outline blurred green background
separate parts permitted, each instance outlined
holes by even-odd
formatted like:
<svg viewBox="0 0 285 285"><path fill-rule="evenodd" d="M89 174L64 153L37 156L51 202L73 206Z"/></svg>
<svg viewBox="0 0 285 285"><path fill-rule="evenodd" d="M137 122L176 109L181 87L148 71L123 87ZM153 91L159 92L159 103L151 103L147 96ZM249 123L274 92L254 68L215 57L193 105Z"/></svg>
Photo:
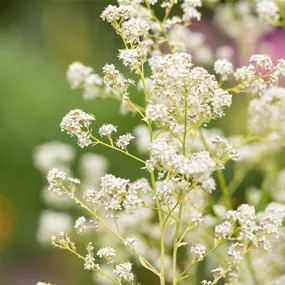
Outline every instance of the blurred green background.
<svg viewBox="0 0 285 285"><path fill-rule="evenodd" d="M103 65L107 63L117 63L120 70L125 71L118 62L116 50L122 46L120 40L110 26L98 18L105 5L116 2L107 0L80 1L50 0L29 1L23 0L2 0L0 10L0 131L0 285L26 285L35 284L40 280L46 280L62 285L92 284L91 275L83 271L83 266L78 266L78 260L67 253L51 248L43 248L37 244L35 235L37 228L39 214L45 207L40 198L40 192L45 180L33 166L33 149L39 144L57 140L75 145L75 140L60 132L59 124L63 116L71 109L81 108L96 115L99 127L104 121L118 125L121 133L131 131L140 119L129 116L123 117L119 115L117 103L109 100L83 101L81 91L71 91L65 77L66 69L71 62L78 61L91 66L100 73ZM112 160L110 171L116 175L132 179L139 178L139 165L117 153L98 147L92 151L104 154ZM225 132L240 133L244 132L244 123L239 118L246 118L246 110L241 108L246 100L240 97L236 100L232 118L220 123ZM77 148L78 153L83 151Z"/></svg>

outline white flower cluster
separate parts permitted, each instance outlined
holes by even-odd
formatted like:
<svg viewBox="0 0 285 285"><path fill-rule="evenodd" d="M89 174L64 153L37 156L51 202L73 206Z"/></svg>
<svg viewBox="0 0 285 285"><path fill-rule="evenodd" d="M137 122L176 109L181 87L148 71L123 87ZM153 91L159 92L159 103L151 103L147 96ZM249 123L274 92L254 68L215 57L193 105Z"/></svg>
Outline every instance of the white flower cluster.
<svg viewBox="0 0 285 285"><path fill-rule="evenodd" d="M163 100L165 106L177 113L182 115L185 106L188 106L187 118L190 124L197 124L199 125L224 115L224 109L230 106L232 101L232 96L226 91L220 89L214 76L209 74L206 70L201 67L192 68L191 56L185 53L176 53L172 55L156 56L151 60L152 77L154 81L154 89L152 92L152 96L155 100L159 101Z"/></svg>
<svg viewBox="0 0 285 285"><path fill-rule="evenodd" d="M98 74L94 73L94 70L90 67L85 66L81 63L77 62L73 62L69 67L67 73L67 78L70 84L73 89L81 88L84 89L84 98L87 99L91 99L100 96L100 88L98 89L102 84L102 79Z"/></svg>
<svg viewBox="0 0 285 285"><path fill-rule="evenodd" d="M256 11L259 16L263 21L268 22L273 22L280 19L280 13L279 8L274 0L258 0L257 4L256 5Z"/></svg>
<svg viewBox="0 0 285 285"><path fill-rule="evenodd" d="M201 7L202 5L202 1L200 0L184 0L184 2L181 6L183 10L184 14L183 15L183 20L186 22L190 21L193 19L201 20L201 13L197 11L196 7Z"/></svg>
<svg viewBox="0 0 285 285"><path fill-rule="evenodd" d="M76 178L68 177L67 176L65 172L61 171L56 168L55 168L51 170L50 170L47 176L47 180L49 185L48 190L60 196L64 193L66 194L69 193L70 198L74 198L72 197L77 185L80 184L80 180Z"/></svg>
<svg viewBox="0 0 285 285"><path fill-rule="evenodd" d="M95 268L98 269L98 264L96 267L95 260L95 259L92 254L88 253L90 254L88 254L85 256L85 260L84 269L87 270L94 270Z"/></svg>
<svg viewBox="0 0 285 285"><path fill-rule="evenodd" d="M125 79L123 75L117 70L113 64L107 64L103 67L104 81L105 85L106 83L106 91L109 91L110 88L114 95L118 95L118 92L122 93L126 92L129 87L129 86L133 84L133 81L130 79Z"/></svg>
<svg viewBox="0 0 285 285"><path fill-rule="evenodd" d="M136 47L138 48L134 49L124 49L120 50L119 57L120 61L121 59L123 63L127 68L128 66L131 70L135 70L146 61L147 55L147 50L145 45L141 43Z"/></svg>
<svg viewBox="0 0 285 285"><path fill-rule="evenodd" d="M86 219L83 215L82 217L79 217L76 221L74 227L76 229L77 233L82 234L86 231Z"/></svg>
<svg viewBox="0 0 285 285"><path fill-rule="evenodd" d="M124 240L124 245L132 249L134 249L134 246L136 238L132 237L129 237Z"/></svg>
<svg viewBox="0 0 285 285"><path fill-rule="evenodd" d="M101 190L97 191L93 189L89 189L85 192L84 197L85 200L95 205L101 203L109 216L113 216L116 211L125 209L129 213L133 213L136 209L142 205L142 201L139 194L143 191L144 187L141 183L137 182L132 183L128 180L120 178L117 178L111 174L107 174L101 178Z"/></svg>
<svg viewBox="0 0 285 285"><path fill-rule="evenodd" d="M255 63L257 67L258 67L265 69L272 70L273 64L272 60L271 60L270 56L262 54L255 54L250 57L250 61L251 63Z"/></svg>
<svg viewBox="0 0 285 285"><path fill-rule="evenodd" d="M266 90L270 88L278 85L279 77L285 73L285 65L283 59L278 60L276 65L273 64L272 60L268 55L260 54L255 54L250 57L251 64L247 66L243 66L237 69L234 73L236 80L241 81L239 88L240 91L250 91L255 94L263 95Z"/></svg>
<svg viewBox="0 0 285 285"><path fill-rule="evenodd" d="M230 145L229 144L227 140L218 136L216 136L216 137L212 139L212 143L216 146L217 155L219 159L224 160L224 159L226 160L231 159L235 161L238 161L240 156L238 150L237 150Z"/></svg>
<svg viewBox="0 0 285 285"><path fill-rule="evenodd" d="M86 246L87 253L84 260L85 261L84 265L84 269L87 270L93 271L98 270L100 270L100 265L95 263L94 252L93 254L94 247L92 243L93 242L89 242Z"/></svg>
<svg viewBox="0 0 285 285"><path fill-rule="evenodd" d="M124 280L128 282L130 282L134 280L134 274L131 272L132 268L132 264L129 262L125 262L118 265L116 265L115 270L113 272L120 280Z"/></svg>
<svg viewBox="0 0 285 285"><path fill-rule="evenodd" d="M214 62L214 69L215 73L221 75L221 78L223 81L228 80L229 75L233 74L233 64L227 59L218 59L218 60Z"/></svg>
<svg viewBox="0 0 285 285"><path fill-rule="evenodd" d="M150 27L149 25L146 21L139 18L132 18L127 21L125 21L122 25L122 30L124 38L125 38L128 43L135 43L139 42L141 36L142 37L146 37L148 34L149 29L150 31Z"/></svg>
<svg viewBox="0 0 285 285"><path fill-rule="evenodd" d="M206 254L207 250L206 246L202 244L197 244L194 246L192 246L190 251L196 255L198 255L196 256L200 259L203 259L204 255Z"/></svg>
<svg viewBox="0 0 285 285"><path fill-rule="evenodd" d="M281 144L285 139L285 89L280 87L270 87L261 97L253 99L250 103L249 110L249 121L248 125L250 132L254 135L264 136L269 138L269 141L273 139Z"/></svg>
<svg viewBox="0 0 285 285"><path fill-rule="evenodd" d="M117 147L123 150L125 149L125 151L127 147L130 143L132 139L133 141L135 138L132 134L128 133L127 134L119 136L119 137L116 141L116 143Z"/></svg>
<svg viewBox="0 0 285 285"><path fill-rule="evenodd" d="M277 236L279 229L281 225L280 219L274 215L271 211L271 207L265 209L264 213L261 215L262 217L259 222L255 212L255 208L246 204L242 204L236 211L228 211L227 218L233 223L237 223L239 230L238 239L240 243L246 244L250 242L256 247L268 251L270 248L270 241L268 237L273 235Z"/></svg>
<svg viewBox="0 0 285 285"><path fill-rule="evenodd" d="M73 249L71 250L76 250L75 244L65 232L62 231L52 235L51 238L51 243L53 247L66 248Z"/></svg>
<svg viewBox="0 0 285 285"><path fill-rule="evenodd" d="M114 249L110 247L104 247L100 249L97 253L97 255L101 258L103 257L107 260L108 264L112 264L114 261L114 257L116 256L116 252L115 249Z"/></svg>
<svg viewBox="0 0 285 285"><path fill-rule="evenodd" d="M183 180L184 181L178 181L180 180L174 178L172 179L166 179L161 181L157 181L156 184L156 193L155 197L161 201L163 205L165 205L172 209L176 205L177 201L182 194L187 193L189 190L190 184Z"/></svg>
<svg viewBox="0 0 285 285"><path fill-rule="evenodd" d="M43 213L37 239L43 242L50 234L52 246L71 251L84 261L84 269L91 271L117 284L127 283L134 284L135 276L130 262L115 263L116 255L122 260L137 258L144 267L159 277L161 284L175 283L190 278L197 272L189 269L207 257L207 263L214 265L212 281L202 280L202 285L215 285L224 277L226 285L248 284L248 276L239 276L246 255L252 252L252 279L265 284L284 270L285 231L282 227L285 218L284 173L271 170L271 153L281 149L285 140L285 89L277 87L280 75L285 76L285 60L280 59L276 64L267 54L253 54L249 60L249 64L235 69L230 59L233 55L230 47L222 47L217 54L223 54L214 62L214 51L205 44L205 37L200 33L194 33L187 28L194 19L200 20L201 15L198 10L202 5L202 0L168 0L164 1L118 0L118 6L108 5L101 15L123 40L124 48L120 50L118 56L122 63L139 77L137 87L144 100L135 103L130 93L134 81L125 78L113 64L105 64L102 78L93 69L80 63L73 63L66 73L72 88L84 88L84 98L102 97L114 99L121 102L121 112L130 111L141 117L143 124L135 129L138 145L145 158L131 152L130 143L136 138L132 133L121 134L115 141L113 137L117 130L117 125L105 124L98 129L97 137L91 134L91 124L96 118L78 109L70 111L63 119L60 125L61 130L76 138L80 147L103 145L139 162L148 171L147 176L136 181L107 174L108 162L98 154L86 153L80 160L80 180L71 176L71 163L74 158L74 150L59 144L38 148L36 163L42 171L52 167L47 176L49 193L64 195L92 216L81 216L74 222L74 228L79 234L103 228L95 242L108 241L107 246L99 247L96 252L92 243L87 243L85 255L78 253L74 243L69 237L72 219L57 212ZM207 7L217 7L216 15L222 19L217 20L237 41L237 47L242 49L240 54L245 55L244 46L251 48L264 33L265 29L254 12L255 3L243 0L225 4L205 0ZM255 95L249 105L249 133L247 137L236 136L226 140L221 130L204 128L209 122L224 116L226 108L232 105L232 96L229 92L238 93L245 91ZM255 207L248 204L240 204L232 193L241 187L243 180L256 164L264 177L261 190L248 191L244 196L246 202L266 210L256 212ZM262 19L276 25L280 24L279 1L260 0L257 4L257 12ZM214 70L219 79L200 66L193 65L200 61L214 63ZM177 261L177 248L190 245L184 252L186 261L192 260L189 265ZM229 159L238 163L224 178L223 169ZM213 254L221 245L220 253L228 256L228 262L221 267L220 259ZM224 82L231 77L237 80L236 86L224 90ZM183 11L182 17L172 15L175 4L180 4ZM165 12L163 19L155 15L155 3ZM220 190L213 198L211 194L216 188L215 171ZM268 270L261 270L260 261L265 261ZM275 247L278 252L269 254L264 258L266 252ZM101 268L97 262L99 258L106 263ZM258 268L262 273L257 278L253 275ZM208 238L211 234L214 240L213 248ZM274 201L268 205L267 198ZM51 236L50 231L59 232ZM110 239L110 234L114 235L116 239Z"/></svg>
<svg viewBox="0 0 285 285"><path fill-rule="evenodd" d="M218 240L220 239L222 240L226 239L230 237L233 231L233 226L230 222L226 221L221 224L215 227L215 235Z"/></svg>
<svg viewBox="0 0 285 285"><path fill-rule="evenodd" d="M112 5L108 5L105 10L102 12L101 17L104 21L106 21L110 23L113 23L118 21L122 18L124 19L128 19L133 11L132 7L128 5L123 5L117 6L119 7Z"/></svg>
<svg viewBox="0 0 285 285"><path fill-rule="evenodd" d="M47 179L49 184L49 188L48 189L59 195L63 194L62 193L62 186L63 182L67 180L67 178L66 173L55 168L48 172Z"/></svg>
<svg viewBox="0 0 285 285"><path fill-rule="evenodd" d="M91 124L95 119L95 117L86 113L81 110L77 109L70 111L62 120L61 124L60 125L61 131L65 131L71 136L73 136L77 137L78 143L79 146L83 148L84 147L89 146L92 142L89 134L88 131Z"/></svg>
<svg viewBox="0 0 285 285"><path fill-rule="evenodd" d="M163 122L164 121L166 121L166 123L169 116L169 112L168 109L165 105L161 104L149 104L146 109L146 119L150 120L151 121L155 121L159 120ZM162 124L165 125L165 123Z"/></svg>
<svg viewBox="0 0 285 285"><path fill-rule="evenodd" d="M104 136L110 137L113 132L117 132L117 127L111 124L105 124L99 128L99 133L101 137Z"/></svg>
<svg viewBox="0 0 285 285"><path fill-rule="evenodd" d="M151 144L150 153L150 159L147 161L146 166L149 171L151 171L157 167L162 168L166 170L171 173L179 173L184 175L188 178L193 180L193 182L200 184L202 188L207 185L211 187L209 188L206 187L205 191L210 192L215 189L215 183L212 183L212 179L210 176L217 168L216 164L210 156L210 154L206 151L194 153L188 158L183 155L178 153L178 150L176 146L172 144L169 144L166 140L162 139L157 139Z"/></svg>

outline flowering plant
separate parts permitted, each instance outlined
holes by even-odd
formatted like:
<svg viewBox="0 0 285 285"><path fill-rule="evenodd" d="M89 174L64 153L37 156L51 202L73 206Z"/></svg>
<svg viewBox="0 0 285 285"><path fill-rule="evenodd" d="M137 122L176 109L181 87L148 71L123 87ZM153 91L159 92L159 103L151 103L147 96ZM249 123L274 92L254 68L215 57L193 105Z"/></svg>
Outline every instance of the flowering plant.
<svg viewBox="0 0 285 285"><path fill-rule="evenodd" d="M135 181L107 174L107 161L95 154L86 154L82 160L82 180L71 176L70 164L74 157L72 149L64 144L54 143L37 148L36 165L45 172L52 163L55 167L47 174L48 186L45 196L50 203L62 207L72 203L81 207L85 214L76 220L74 227L79 234L100 230L96 237L96 244L88 242L85 253L79 252L66 230L71 222L69 217L48 212L41 218L48 220L51 215L54 224L57 219L58 231L51 236L52 246L70 251L81 259L86 270L94 271L101 279L100 284L142 284L133 271L133 263L151 272L160 284L196 284L198 266L206 263L202 285L213 285L224 279L227 285L244 284L281 284L285 277L284 272L285 232L282 226L285 216L284 193L284 170L272 172L272 163L268 159L279 153L284 145L285 137L285 88L278 87L279 77L285 76L285 60L281 59L275 64L268 55L254 54L249 59L249 64L236 69L228 56L216 60L213 65L216 76L211 74L203 67L195 65L189 51L197 52L187 37L192 35L188 27L195 19L200 21L202 0L173 0L163 1L161 6L165 13L162 19L158 18L153 10L158 0L118 0L118 6L108 5L101 15L102 19L110 23L123 42L124 48L119 50L119 59L134 75L135 80L126 78L111 63L103 66L103 78L91 68L77 62L70 65L67 76L72 88L83 88L85 99L110 98L120 101L122 114L131 112L141 117L143 123L132 132L117 136L118 127L107 123L94 130L96 117L78 109L70 111L63 119L60 125L61 130L74 137L81 148L102 145L134 159L141 167L142 178ZM248 131L247 136L237 136L226 139L219 130L206 128L209 122L224 117L227 108L231 107L233 94L251 93L251 100L249 104ZM237 201L232 196L253 167L259 167L265 177L260 190L248 190L248 204ZM276 1L263 0L257 2L256 11L262 20L278 25L282 23L281 10ZM229 185L225 179L223 170L230 159L236 163L234 174ZM143 95L145 104L141 105L134 102L129 90L134 84ZM137 156L129 151L129 145L136 140L141 156ZM182 17L172 15L173 7L181 3ZM113 237L109 244L104 244L106 235ZM218 186L222 197L212 194ZM40 240L47 229L39 228ZM211 280L208 274L207 269L212 273Z"/></svg>

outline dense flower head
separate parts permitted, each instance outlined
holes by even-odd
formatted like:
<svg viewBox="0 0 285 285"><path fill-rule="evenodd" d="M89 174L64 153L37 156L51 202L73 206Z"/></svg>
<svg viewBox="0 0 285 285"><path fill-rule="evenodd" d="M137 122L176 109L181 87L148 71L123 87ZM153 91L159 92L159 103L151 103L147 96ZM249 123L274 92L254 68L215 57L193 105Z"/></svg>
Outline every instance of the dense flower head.
<svg viewBox="0 0 285 285"><path fill-rule="evenodd" d="M273 65L273 63L270 57L270 56L262 54L255 54L250 57L250 61L251 63L255 63L258 67L265 68L271 70Z"/></svg>
<svg viewBox="0 0 285 285"><path fill-rule="evenodd" d="M253 54L250 58L250 64L246 66L243 66L237 69L234 73L235 79L241 82L237 87L239 91L245 91L262 96L266 91L272 87L278 87L279 77L284 74L284 70L285 66L283 59L278 60L277 64L273 64L273 62L270 56L262 54Z"/></svg>
<svg viewBox="0 0 285 285"><path fill-rule="evenodd" d="M216 73L217 74L221 75L222 80L227 80L229 75L233 73L233 64L227 59L220 59L216 61L215 61L214 65L214 69Z"/></svg>
<svg viewBox="0 0 285 285"><path fill-rule="evenodd" d="M259 0L256 5L256 11L260 18L264 21L268 22L280 19L279 8L274 0Z"/></svg>
<svg viewBox="0 0 285 285"><path fill-rule="evenodd" d="M59 195L63 194L62 193L62 185L65 180L67 180L67 177L65 172L61 171L56 168L55 168L48 172L47 178L49 185L49 190L54 192Z"/></svg>
<svg viewBox="0 0 285 285"><path fill-rule="evenodd" d="M94 189L87 189L84 193L83 197L86 201L91 203L93 204L97 204L99 202L103 195L103 192L98 191Z"/></svg>
<svg viewBox="0 0 285 285"><path fill-rule="evenodd" d="M122 149L126 149L128 145L129 145L131 141L135 139L135 138L132 134L128 133L127 134L119 136L120 137L116 140L116 144L118 148Z"/></svg>
<svg viewBox="0 0 285 285"><path fill-rule="evenodd" d="M170 109L179 114L183 113L185 106L189 106L187 113L189 123L195 124L199 125L212 119L224 116L224 109L230 106L232 101L232 96L226 91L218 87L218 83L213 75L209 74L208 71L201 67L193 67L191 56L185 53L176 53L172 55L158 56L153 57L150 62L152 70L152 78L154 81L154 89L152 92L152 98L159 102L163 102Z"/></svg>
<svg viewBox="0 0 285 285"><path fill-rule="evenodd" d="M140 39L140 37L146 37L150 28L149 24L146 21L139 18L132 18L127 21L124 22L122 26L123 35L127 42L130 43L135 43L139 41Z"/></svg>
<svg viewBox="0 0 285 285"><path fill-rule="evenodd" d="M95 259L92 253L88 253L85 257L84 269L87 270L93 271L97 269L100 269L100 265L95 263Z"/></svg>
<svg viewBox="0 0 285 285"><path fill-rule="evenodd" d="M152 121L161 120L162 120L168 116L169 114L168 108L165 105L161 104L150 104L147 106L146 113L146 119L148 119Z"/></svg>
<svg viewBox="0 0 285 285"><path fill-rule="evenodd" d="M253 65L248 65L250 66L244 66L240 68L237 69L234 74L237 81L238 80L253 80L255 77L255 70Z"/></svg>
<svg viewBox="0 0 285 285"><path fill-rule="evenodd" d="M107 213L107 215L112 217L116 211L125 210L127 213L132 214L134 213L136 209L142 206L142 200L139 195L144 191L144 185L139 182L130 183L130 181L126 179L121 178L117 178L111 174L107 174L101 178L101 188L99 191L94 189L90 189L86 190L83 197L86 201L98 206L102 205Z"/></svg>
<svg viewBox="0 0 285 285"><path fill-rule="evenodd" d="M66 173L56 168L54 168L48 172L47 176L48 186L48 190L59 196L63 194L68 194L69 198L73 199L74 197L74 191L76 190L77 184L78 186L81 182L78 178L68 177Z"/></svg>
<svg viewBox="0 0 285 285"><path fill-rule="evenodd" d="M123 64L124 65L129 68L130 68L131 71L136 70L137 70L138 67L145 62L147 55L147 50L145 45L141 43L136 48L132 49L121 49L119 52L119 59L122 60Z"/></svg>
<svg viewBox="0 0 285 285"><path fill-rule="evenodd" d="M152 142L150 149L150 153L151 155L149 161L147 161L147 168L150 170L159 165L171 172L175 172L180 173L186 175L186 177L194 179L202 183L205 178L206 180L209 176L217 167L216 163L211 158L209 153L205 151L192 154L189 158L179 154L179 150L175 144L172 144L166 141L168 140L158 138Z"/></svg>
<svg viewBox="0 0 285 285"><path fill-rule="evenodd" d="M193 19L201 20L201 13L197 11L196 7L201 7L202 5L202 1L200 0L185 0L183 4L181 6L183 10L184 14L183 15L183 20L187 22L187 21L191 21Z"/></svg>
<svg viewBox="0 0 285 285"><path fill-rule="evenodd" d="M116 252L115 249L114 249L110 247L104 247L99 250L98 250L97 254L100 258L104 258L103 257L107 260L108 263L113 263L114 261L114 257L116 256Z"/></svg>
<svg viewBox="0 0 285 285"><path fill-rule="evenodd" d="M166 179L161 181L157 181L156 184L156 193L155 197L159 200L161 201L162 205L164 205L172 209L176 204L179 198L179 197L188 192L190 184L185 181L179 181L178 179L172 178L174 179Z"/></svg>
<svg viewBox="0 0 285 285"><path fill-rule="evenodd" d="M83 215L82 217L79 217L76 221L74 227L79 234L83 234L86 230L86 219Z"/></svg>
<svg viewBox="0 0 285 285"><path fill-rule="evenodd" d="M231 244L231 245L228 250L228 256L230 257L230 261L233 263L237 264L241 262L243 260L243 256L246 250L245 244L239 243L238 242Z"/></svg>
<svg viewBox="0 0 285 285"><path fill-rule="evenodd" d="M133 8L131 6L127 5L113 6L115 5L108 5L102 13L101 16L102 19L107 22L112 23L119 20L122 18L126 19L130 17L131 12L133 12Z"/></svg>
<svg viewBox="0 0 285 285"><path fill-rule="evenodd" d="M221 224L216 226L215 229L215 235L217 239L221 239L221 240L229 238L232 234L233 230L233 226L230 222L226 221Z"/></svg>
<svg viewBox="0 0 285 285"><path fill-rule="evenodd" d="M113 132L117 132L117 127L111 124L106 124L102 125L99 129L99 133L101 137L103 136L107 136L110 137Z"/></svg>
<svg viewBox="0 0 285 285"><path fill-rule="evenodd" d="M192 60L190 55L186 53L176 53L172 55L170 54L160 56L156 56L152 58L150 63L151 65L152 73L153 73L152 77L157 87L165 88L165 93L168 86L169 88L172 80L172 82L175 80L174 88L182 89L184 85L185 85L183 81L190 75L192 65Z"/></svg>
<svg viewBox="0 0 285 285"><path fill-rule="evenodd" d="M134 280L134 274L131 272L132 268L132 264L129 262L124 262L116 266L113 272L118 278L126 281L130 282Z"/></svg>
<svg viewBox="0 0 285 285"><path fill-rule="evenodd" d="M61 131L65 131L71 136L75 136L77 137L79 146L83 148L91 144L92 142L89 134L87 131L91 125L92 121L94 121L95 117L86 113L79 109L74 109L76 110L71 110L62 120L61 124L60 125Z"/></svg>

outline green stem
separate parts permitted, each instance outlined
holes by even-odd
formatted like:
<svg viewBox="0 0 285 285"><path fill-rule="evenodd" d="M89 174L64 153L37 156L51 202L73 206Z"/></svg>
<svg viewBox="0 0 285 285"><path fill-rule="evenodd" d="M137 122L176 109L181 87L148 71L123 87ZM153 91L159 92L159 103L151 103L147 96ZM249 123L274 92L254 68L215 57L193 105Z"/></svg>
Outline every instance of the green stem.
<svg viewBox="0 0 285 285"><path fill-rule="evenodd" d="M123 150L114 146L115 145L108 144L98 139L91 134L91 132L89 132L90 137L97 143L105 146L112 149L120 152L140 162L144 164L145 164L145 161L131 154L130 153Z"/></svg>
<svg viewBox="0 0 285 285"><path fill-rule="evenodd" d="M217 175L220 187L228 210L230 210L233 208L228 189L226 183L224 175L222 171L223 170L217 170ZM206 149L210 154L212 157L213 155L209 146L207 142L203 133L202 129L199 130L201 139Z"/></svg>
<svg viewBox="0 0 285 285"><path fill-rule="evenodd" d="M148 0L145 1L147 7L150 11L152 15L152 17L160 26L162 33L164 37L164 39L168 47L171 54L175 53L174 52L174 51L169 41L169 39L166 31L164 27L164 23L166 19L162 20L164 21L162 22L157 18L152 9L150 5Z"/></svg>
<svg viewBox="0 0 285 285"><path fill-rule="evenodd" d="M113 234L122 242L124 243L124 239L120 234L115 231L105 223L105 221L98 216L95 211L93 211L80 200L76 197L75 196L74 201L77 203L81 205L81 207L85 209L91 214L98 220L99 220L104 227ZM143 266L147 269L154 273L155 275L160 276L160 273L152 266L150 262L149 262L143 257L134 249L132 249L132 252L137 255Z"/></svg>
<svg viewBox="0 0 285 285"><path fill-rule="evenodd" d="M160 226L160 238L161 246L160 244L161 256L161 260L160 281L160 285L165 285L165 268L164 264L165 254L165 240L163 224L163 219L162 214L160 210L161 208L160 203L158 199L156 199L156 205L158 209L158 212L157 210ZM156 189L155 182L154 172L151 172L151 181L154 192L155 193L156 193Z"/></svg>
<svg viewBox="0 0 285 285"><path fill-rule="evenodd" d="M183 204L181 204L179 209L178 218L176 224L176 228L174 241L173 254L173 273L172 271L173 277L173 285L176 285L177 283L176 273L177 265L177 256L178 246L179 232L181 220Z"/></svg>
<svg viewBox="0 0 285 285"><path fill-rule="evenodd" d="M187 94L184 99L185 101L185 107L184 122L184 127L183 140L182 147L183 155L186 156L186 146L187 130L187 108L188 110L187 105Z"/></svg>
<svg viewBox="0 0 285 285"><path fill-rule="evenodd" d="M157 210L160 227L160 248L161 252L160 261L160 285L165 285L165 268L164 264L165 254L165 240L163 224L163 217L162 215L160 202L156 197L155 202L156 200L156 206L158 210ZM156 186L154 173L152 170L151 175L151 182L154 193L156 196ZM153 134L151 124L148 124L150 135L150 140L152 143L153 138Z"/></svg>
<svg viewBox="0 0 285 285"><path fill-rule="evenodd" d="M246 253L246 258L248 265L250 274L254 285L258 285L259 284L258 279L257 280L256 274L252 261L252 256L250 252L249 251L247 255Z"/></svg>
<svg viewBox="0 0 285 285"><path fill-rule="evenodd" d="M223 170L218 170L217 173L217 175L221 190L223 194L226 205L228 210L229 210L233 209L231 200L228 189L226 184L224 175L222 171Z"/></svg>
<svg viewBox="0 0 285 285"><path fill-rule="evenodd" d="M190 269L202 260L196 260L194 259L191 263L179 276L177 280L178 282L186 277L183 275ZM225 240L221 242L214 247L205 254L203 258L207 257L207 256L213 252L228 240Z"/></svg>
<svg viewBox="0 0 285 285"><path fill-rule="evenodd" d="M181 243L184 238L189 231L195 227L193 225L191 228L191 224L194 222L190 221L185 230L181 236L178 241L178 244Z"/></svg>
<svg viewBox="0 0 285 285"><path fill-rule="evenodd" d="M121 282L117 281L107 274L102 270L101 269L97 269L93 271L98 271L102 274L101 275L106 277L113 282L118 285L122 285ZM67 247L64 247L64 249L65 249L76 255L76 256L85 261L85 258L81 255L75 251Z"/></svg>

